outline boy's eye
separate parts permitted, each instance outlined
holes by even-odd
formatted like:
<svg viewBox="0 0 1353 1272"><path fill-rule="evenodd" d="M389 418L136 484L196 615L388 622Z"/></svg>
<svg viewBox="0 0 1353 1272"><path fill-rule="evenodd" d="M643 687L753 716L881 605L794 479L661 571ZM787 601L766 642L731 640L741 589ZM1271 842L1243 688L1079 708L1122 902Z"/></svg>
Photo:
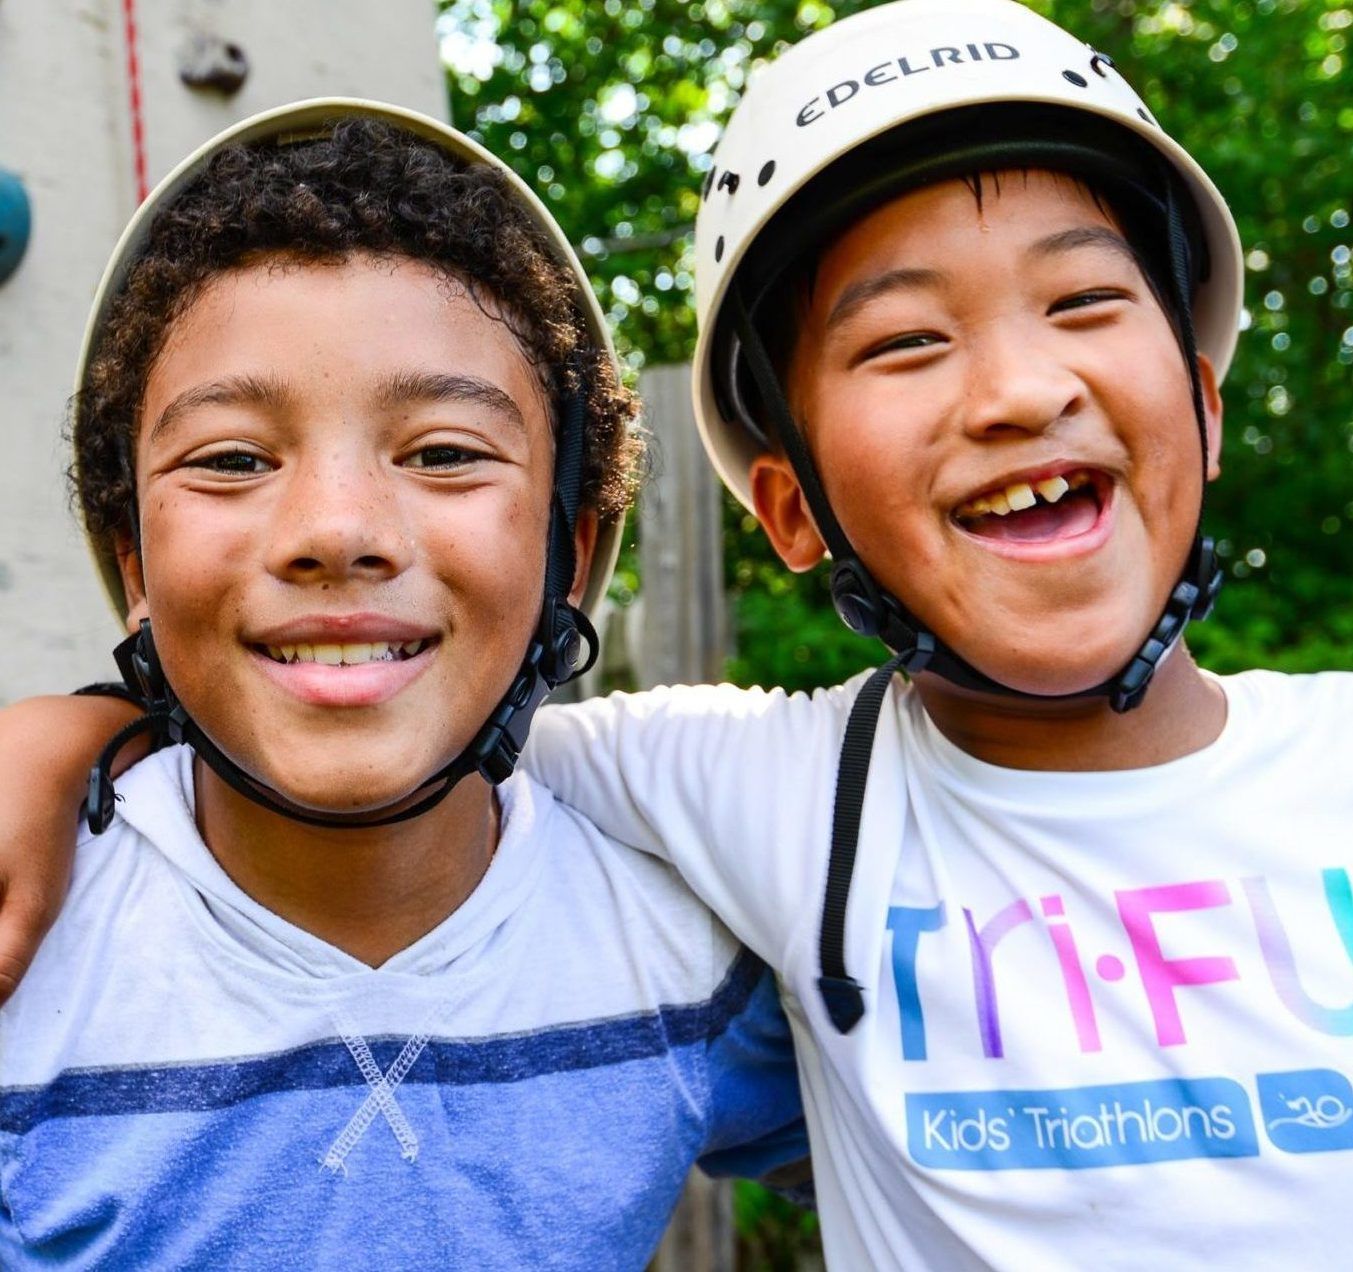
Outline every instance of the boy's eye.
<svg viewBox="0 0 1353 1272"><path fill-rule="evenodd" d="M443 470L460 468L485 457L481 454L461 447L448 445L431 445L422 447L411 453L404 462L406 467Z"/></svg>
<svg viewBox="0 0 1353 1272"><path fill-rule="evenodd" d="M271 466L266 459L256 453L240 450L217 452L187 460L185 466L191 468L204 469L211 472L234 476L251 476L270 471Z"/></svg>
<svg viewBox="0 0 1353 1272"><path fill-rule="evenodd" d="M930 348L944 343L945 338L936 332L926 331L906 333L886 339L870 347L864 354L861 361L891 353Z"/></svg>
<svg viewBox="0 0 1353 1272"><path fill-rule="evenodd" d="M1050 306L1048 314L1054 314L1082 310L1114 301L1126 299L1125 293L1116 290L1100 288L1083 291L1059 299Z"/></svg>

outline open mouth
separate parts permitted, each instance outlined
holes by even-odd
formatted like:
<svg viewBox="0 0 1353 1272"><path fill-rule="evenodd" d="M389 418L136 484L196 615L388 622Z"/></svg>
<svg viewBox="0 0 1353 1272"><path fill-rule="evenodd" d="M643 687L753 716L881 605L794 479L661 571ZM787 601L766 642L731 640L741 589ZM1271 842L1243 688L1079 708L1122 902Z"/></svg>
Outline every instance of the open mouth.
<svg viewBox="0 0 1353 1272"><path fill-rule="evenodd" d="M1031 482L1017 482L988 490L956 507L951 515L961 528L978 537L1008 543L1047 543L1076 537L1088 533L1098 522L1111 490L1110 480L1106 474L1090 469L1076 469Z"/></svg>
<svg viewBox="0 0 1353 1272"><path fill-rule="evenodd" d="M252 646L255 651L275 662L283 664L309 663L332 666L358 666L371 664L404 662L415 657L436 643L434 637L405 642L376 642L267 645L256 644Z"/></svg>

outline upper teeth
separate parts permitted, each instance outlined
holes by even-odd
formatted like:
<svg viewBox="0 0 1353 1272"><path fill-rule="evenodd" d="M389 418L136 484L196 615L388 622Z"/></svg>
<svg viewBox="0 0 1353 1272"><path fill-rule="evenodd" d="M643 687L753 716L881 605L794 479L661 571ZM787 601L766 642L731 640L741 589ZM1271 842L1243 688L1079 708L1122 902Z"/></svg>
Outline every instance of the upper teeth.
<svg viewBox="0 0 1353 1272"><path fill-rule="evenodd" d="M1078 471L1031 483L1019 482L983 495L964 503L954 510L957 517L968 518L989 514L1004 516L1013 511L1021 511L1033 507L1040 497L1047 503L1056 504L1068 491L1089 485L1092 479L1088 472Z"/></svg>
<svg viewBox="0 0 1353 1272"><path fill-rule="evenodd" d="M417 654L428 643L422 639L406 642L381 642L334 644L309 644L267 645L268 653L274 660L288 662L311 662L329 665L353 665L381 661L391 661Z"/></svg>

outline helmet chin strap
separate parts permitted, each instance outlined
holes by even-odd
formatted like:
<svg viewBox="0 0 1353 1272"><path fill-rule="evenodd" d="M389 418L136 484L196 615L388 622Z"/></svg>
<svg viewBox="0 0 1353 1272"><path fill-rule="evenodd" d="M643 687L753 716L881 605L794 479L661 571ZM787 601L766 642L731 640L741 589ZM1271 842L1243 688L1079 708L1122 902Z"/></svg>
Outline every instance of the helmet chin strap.
<svg viewBox="0 0 1353 1272"><path fill-rule="evenodd" d="M1170 300L1177 316L1177 337L1190 375L1191 395L1201 442L1203 493L1190 554L1157 622L1128 663L1110 678L1089 689L1063 695L1041 695L1014 688L983 673L947 646L895 596L880 587L851 545L831 507L805 439L790 410L781 385L744 298L735 284L729 299L741 347L776 439L788 458L833 561L830 586L834 608L847 627L863 637L879 637L896 657L897 667L911 675L927 670L963 688L1000 696L1046 701L1107 697L1113 712L1126 713L1141 704L1157 668L1179 641L1189 621L1208 616L1224 579L1211 541L1201 531L1207 481L1208 445L1205 411L1189 297L1188 242L1172 182L1167 185L1166 207L1170 252Z"/></svg>
<svg viewBox="0 0 1353 1272"><path fill-rule="evenodd" d="M514 771L535 711L551 690L591 668L600 644L589 618L568 601L576 564L575 534L581 499L583 452L583 390L581 385L563 396L556 442L556 463L549 524L543 602L540 617L513 682L468 747L410 795L385 808L355 814L321 813L296 807L279 792L252 777L236 764L189 715L169 684L158 659L149 620L142 620L139 632L120 643L114 655L129 692L146 707L146 714L114 735L91 770L84 815L92 832L98 835L112 823L117 798L111 774L112 763L125 745L139 735L150 734L153 749L186 742L227 785L268 811L303 824L334 829L363 829L388 825L419 816L443 800L462 778L477 771L489 784L499 784Z"/></svg>

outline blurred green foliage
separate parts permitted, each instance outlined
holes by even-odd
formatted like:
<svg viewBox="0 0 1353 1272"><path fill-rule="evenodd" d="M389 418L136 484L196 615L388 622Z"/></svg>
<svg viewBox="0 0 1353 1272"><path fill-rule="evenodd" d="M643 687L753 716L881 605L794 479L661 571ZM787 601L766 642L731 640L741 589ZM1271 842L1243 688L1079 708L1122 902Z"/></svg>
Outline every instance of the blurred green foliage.
<svg viewBox="0 0 1353 1272"><path fill-rule="evenodd" d="M737 1181L734 1185L734 1220L739 1240L738 1265L742 1272L793 1272L802 1267L804 1254L818 1246L818 1222L816 1214L800 1209L776 1194L748 1181Z"/></svg>
<svg viewBox="0 0 1353 1272"><path fill-rule="evenodd" d="M1211 621L1191 630L1191 643L1203 663L1223 672L1261 664L1294 671L1353 666L1353 269L1350 261L1353 154L1353 107L1347 71L1353 7L1331 0L1027 0L1114 58L1165 125L1206 168L1232 203L1247 253L1247 312L1237 357L1226 386L1225 478L1210 494L1208 521L1232 577ZM756 64L803 34L868 5L858 0L443 0L440 29L455 122L509 160L543 195L580 250L630 366L688 360L694 339L691 228L717 133ZM881 648L848 635L829 608L824 572L793 577L773 558L753 521L729 500L725 554L736 605L737 651L728 668L734 680L800 687L832 683L879 659ZM815 1240L815 1223L760 1189L742 1185L736 1197L743 1267L787 1269Z"/></svg>
<svg viewBox="0 0 1353 1272"><path fill-rule="evenodd" d="M1353 100L1347 90L1353 8L1338 0L1028 0L1114 58L1171 132L1204 164L1232 203L1247 252L1247 324L1226 388L1225 478L1211 491L1208 521L1232 576L1212 620L1191 630L1191 643L1203 662L1223 672L1262 664L1293 671L1353 665L1353 265L1350 261L1353 152ZM757 63L805 33L867 5L859 0L603 0L444 0L440 24L455 121L512 162L542 193L579 247L631 366L688 359L694 337L690 229L717 132ZM877 659L879 650L848 635L828 609L824 576L790 577L772 557L760 533L729 501L727 553L736 606L737 652L728 669L736 680L800 687L831 682Z"/></svg>

